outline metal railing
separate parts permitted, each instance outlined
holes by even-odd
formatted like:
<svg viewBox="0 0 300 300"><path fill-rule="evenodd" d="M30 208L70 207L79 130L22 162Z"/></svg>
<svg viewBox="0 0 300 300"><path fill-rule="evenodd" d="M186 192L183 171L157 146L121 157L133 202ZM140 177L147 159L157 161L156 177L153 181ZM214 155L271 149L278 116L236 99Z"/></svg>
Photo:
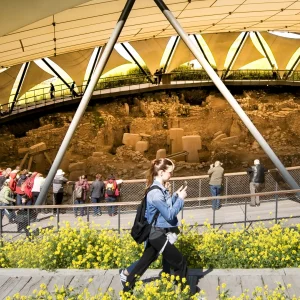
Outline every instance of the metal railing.
<svg viewBox="0 0 300 300"><path fill-rule="evenodd" d="M51 99L50 92L50 86L48 87L31 90L27 92L19 99L15 102L12 113L13 114L48 105L72 100L72 94L70 90L65 84L55 86L54 98ZM140 74L135 75L113 76L99 79L93 95L108 95L112 93L123 92L142 89L151 87L156 88L156 84L151 84L148 79L153 77ZM225 82L236 81L275 81L300 82L300 71L295 71L286 79L287 71L285 70L281 80L279 75L281 71L279 70L274 71L270 70L231 70L226 78L222 78ZM189 70L191 71L171 72L171 84L187 84L203 82L212 82L207 73L203 70ZM10 114L12 105L12 102L0 105L0 117L4 117ZM86 89L86 82L84 84L75 88L75 92L81 97ZM222 71L220 76L222 77L225 71ZM11 94L11 98L14 98L15 94Z"/></svg>
<svg viewBox="0 0 300 300"><path fill-rule="evenodd" d="M218 197L223 204L221 210L214 210L207 207L207 203L211 203L216 197L206 197L186 198L184 207L179 216L179 221L184 219L192 225L198 224L199 229L207 223L227 229L235 227L235 224L243 224L243 228L249 228L254 222L271 221L276 224L281 220L286 219L286 226L291 226L294 221L299 223L300 217L300 204L296 193L300 192L300 190L291 190L267 192L252 194L221 196ZM0 212L2 216L7 215L7 218L0 217L0 238L7 239L15 239L21 237L25 234L27 236L39 234L39 228L54 227L58 230L64 221L68 221L72 226L76 225L76 214L80 215L85 221L100 224L105 228L115 229L119 231L130 229L134 221L136 208L140 201L139 202L109 203L78 205L62 205L20 206L0 206ZM262 203L263 211L256 208L248 207L250 198L253 195L262 197ZM112 217L106 215L107 211L112 208L116 211ZM234 199L239 205L230 202ZM189 217L191 213L195 214L193 218Z"/></svg>
<svg viewBox="0 0 300 300"><path fill-rule="evenodd" d="M216 211L211 209L211 202L214 198L210 196L209 181L208 176L176 177L171 179L171 192L176 191L186 180L188 184L188 197L185 202L184 209L179 217L187 219L192 223L198 223L199 226L203 225L206 219L214 226L232 227L233 223L241 223L247 226L260 220L273 220L277 221L284 218L288 220L292 214L292 219L300 218L300 206L296 191L287 191L284 182L282 182L278 173L272 171L266 174L266 179L264 192L255 195L260 195L260 199L262 204L260 208L248 208L251 195L249 193L249 178L245 172L225 174L223 193L224 196L220 197L222 206L220 210ZM137 205L141 200L143 196L145 187L145 180L127 180L122 183L121 190L121 195L116 203L108 204L103 203L95 204L84 204L74 205L72 197L73 193L73 185L71 184L65 198L62 206L49 205L39 206L23 206L19 207L13 206L5 207L0 205L0 211L7 214L0 223L0 234L8 234L14 237L22 236L25 232L28 236L29 232L26 228L28 225L43 226L49 226L49 219L53 217L53 213L57 213L53 221L56 227L59 227L59 223L64 220L69 221L74 224L76 220L75 214L81 216L88 222L92 221L97 223L104 224L108 221L111 221L110 228L119 229L130 229L128 222L133 222ZM300 167L287 168L298 184L300 180ZM115 206L115 211L118 215L111 218L108 214L108 207ZM53 203L51 195L49 195L50 203ZM9 215L9 211L16 212ZM99 216L100 207L102 215ZM268 215L271 211L272 215Z"/></svg>

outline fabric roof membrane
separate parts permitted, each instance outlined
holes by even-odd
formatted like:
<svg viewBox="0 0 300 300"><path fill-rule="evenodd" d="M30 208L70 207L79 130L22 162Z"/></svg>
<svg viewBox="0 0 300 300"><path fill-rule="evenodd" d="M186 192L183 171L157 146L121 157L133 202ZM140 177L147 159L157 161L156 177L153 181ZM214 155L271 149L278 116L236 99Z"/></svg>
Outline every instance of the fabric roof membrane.
<svg viewBox="0 0 300 300"><path fill-rule="evenodd" d="M35 58L45 57L50 51L56 48L56 53L73 52L84 47L101 46L107 42L125 4L126 0L96 0L92 1L84 0L54 0L50 1L44 0L3 0L0 16L3 25L0 29L0 62L9 66ZM238 32L255 30L260 31L279 29L294 32L300 32L300 1L259 0L205 0L188 2L187 0L165 0L165 2L178 20L189 34L225 32ZM119 38L119 42L128 42L140 39L147 39L155 37L169 37L175 33L164 16L152 0L138 0L134 5L123 32ZM45 52L39 51L31 52L39 43ZM23 49L19 41L23 43Z"/></svg>
<svg viewBox="0 0 300 300"><path fill-rule="evenodd" d="M22 65L16 65L3 72L0 73L0 104L4 104L7 103L11 94L12 89L16 79L19 73L20 69Z"/></svg>
<svg viewBox="0 0 300 300"><path fill-rule="evenodd" d="M160 67L160 62L167 45L169 38L167 38L153 39L155 38L143 41L139 41L130 43L133 48L137 51L146 64L152 74Z"/></svg>
<svg viewBox="0 0 300 300"><path fill-rule="evenodd" d="M297 50L300 46L300 39L294 39L286 38L274 35L266 32L264 33L262 32L261 34L265 41L266 41L272 52L276 61L281 77L284 73L288 63L292 56Z"/></svg>
<svg viewBox="0 0 300 300"><path fill-rule="evenodd" d="M264 58L264 57L258 50L253 43L252 40L249 35L248 36L238 55L231 68L236 70L239 69L244 66L259 59Z"/></svg>
<svg viewBox="0 0 300 300"><path fill-rule="evenodd" d="M192 53L187 47L182 39L180 39L176 47L172 56L169 64L167 67L166 71L169 72L170 72L184 63L185 63L194 59L195 59L194 55Z"/></svg>
<svg viewBox="0 0 300 300"><path fill-rule="evenodd" d="M202 36L209 48L213 56L216 63L216 66L218 70L223 70L224 66L229 50L231 46L241 33L229 33L219 34L213 33L215 34L203 34Z"/></svg>
<svg viewBox="0 0 300 300"><path fill-rule="evenodd" d="M0 36L7 34L13 31L42 19L48 16L53 15L59 12L89 1L90 0L53 0L49 1L45 0L12 0L2 0L1 3L0 17L2 24L5 24L5 26L0 26Z"/></svg>
<svg viewBox="0 0 300 300"><path fill-rule="evenodd" d="M19 95L18 99L19 98L28 91L32 88L36 86L38 84L53 77L54 76L50 74L41 69L39 66L37 66L35 62L31 62L26 73Z"/></svg>
<svg viewBox="0 0 300 300"><path fill-rule="evenodd" d="M91 56L93 52L93 49L89 49L87 50L83 50L56 56L55 57L51 57L51 60L57 64L76 82L77 86L78 86L82 85L86 71L88 63L89 63Z"/></svg>

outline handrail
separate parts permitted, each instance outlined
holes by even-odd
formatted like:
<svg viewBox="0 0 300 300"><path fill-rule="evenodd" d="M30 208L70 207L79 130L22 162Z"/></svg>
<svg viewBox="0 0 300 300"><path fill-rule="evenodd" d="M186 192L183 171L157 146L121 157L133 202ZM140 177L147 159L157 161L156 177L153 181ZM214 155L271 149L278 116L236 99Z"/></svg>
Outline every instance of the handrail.
<svg viewBox="0 0 300 300"><path fill-rule="evenodd" d="M101 203L93 204L95 203L85 204L60 205L44 205L22 206L0 206L0 209L25 209L60 208L69 208L80 207L78 208L87 207L99 207L122 206L128 206L139 205L140 201L136 201L132 202L119 202ZM296 189L292 190L287 190L267 192L260 192L253 194L246 194L232 195L222 196L206 197L202 197L186 198L183 202L206 201L211 201L215 199L228 199L249 198L252 196L268 196L272 195L291 194L295 194L300 192L300 189Z"/></svg>

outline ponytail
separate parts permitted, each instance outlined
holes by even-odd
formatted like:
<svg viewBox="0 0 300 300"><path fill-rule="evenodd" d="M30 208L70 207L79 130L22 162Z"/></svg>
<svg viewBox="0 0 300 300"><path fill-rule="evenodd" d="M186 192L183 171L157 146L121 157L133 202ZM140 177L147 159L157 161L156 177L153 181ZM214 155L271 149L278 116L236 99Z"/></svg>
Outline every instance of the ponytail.
<svg viewBox="0 0 300 300"><path fill-rule="evenodd" d="M170 159L166 158L159 158L161 159L156 159L152 161L151 160L151 165L149 170L148 171L146 179L146 191L148 190L153 183L154 179L158 174L158 171L162 170L165 171L169 169L171 173L174 170L175 166L173 162Z"/></svg>

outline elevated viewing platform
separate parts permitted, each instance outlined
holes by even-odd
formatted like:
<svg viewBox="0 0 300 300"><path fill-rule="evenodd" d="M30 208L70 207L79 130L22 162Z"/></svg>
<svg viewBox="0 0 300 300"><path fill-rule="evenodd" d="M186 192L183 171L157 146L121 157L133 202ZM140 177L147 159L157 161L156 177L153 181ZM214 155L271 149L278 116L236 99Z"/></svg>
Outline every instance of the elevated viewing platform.
<svg viewBox="0 0 300 300"><path fill-rule="evenodd" d="M191 71L189 72L163 74L162 84L157 84L151 83L151 76L139 75L131 75L111 77L100 79L93 93L92 100L104 99L122 96L170 90L195 88L202 87L213 87L214 83L212 81L204 71ZM79 103L87 85L78 86L76 90L77 96L71 96L69 88L64 85L56 87L55 95L54 99L50 97L49 88L39 89L28 92L20 99L15 102L6 103L1 106L0 124L24 116L46 111L55 108ZM300 86L300 71L296 71L288 78L282 79L278 76L274 77L271 70L235 70L227 77L222 81L228 86L236 86L240 87L255 86L259 87L276 86L292 86L296 87Z"/></svg>

